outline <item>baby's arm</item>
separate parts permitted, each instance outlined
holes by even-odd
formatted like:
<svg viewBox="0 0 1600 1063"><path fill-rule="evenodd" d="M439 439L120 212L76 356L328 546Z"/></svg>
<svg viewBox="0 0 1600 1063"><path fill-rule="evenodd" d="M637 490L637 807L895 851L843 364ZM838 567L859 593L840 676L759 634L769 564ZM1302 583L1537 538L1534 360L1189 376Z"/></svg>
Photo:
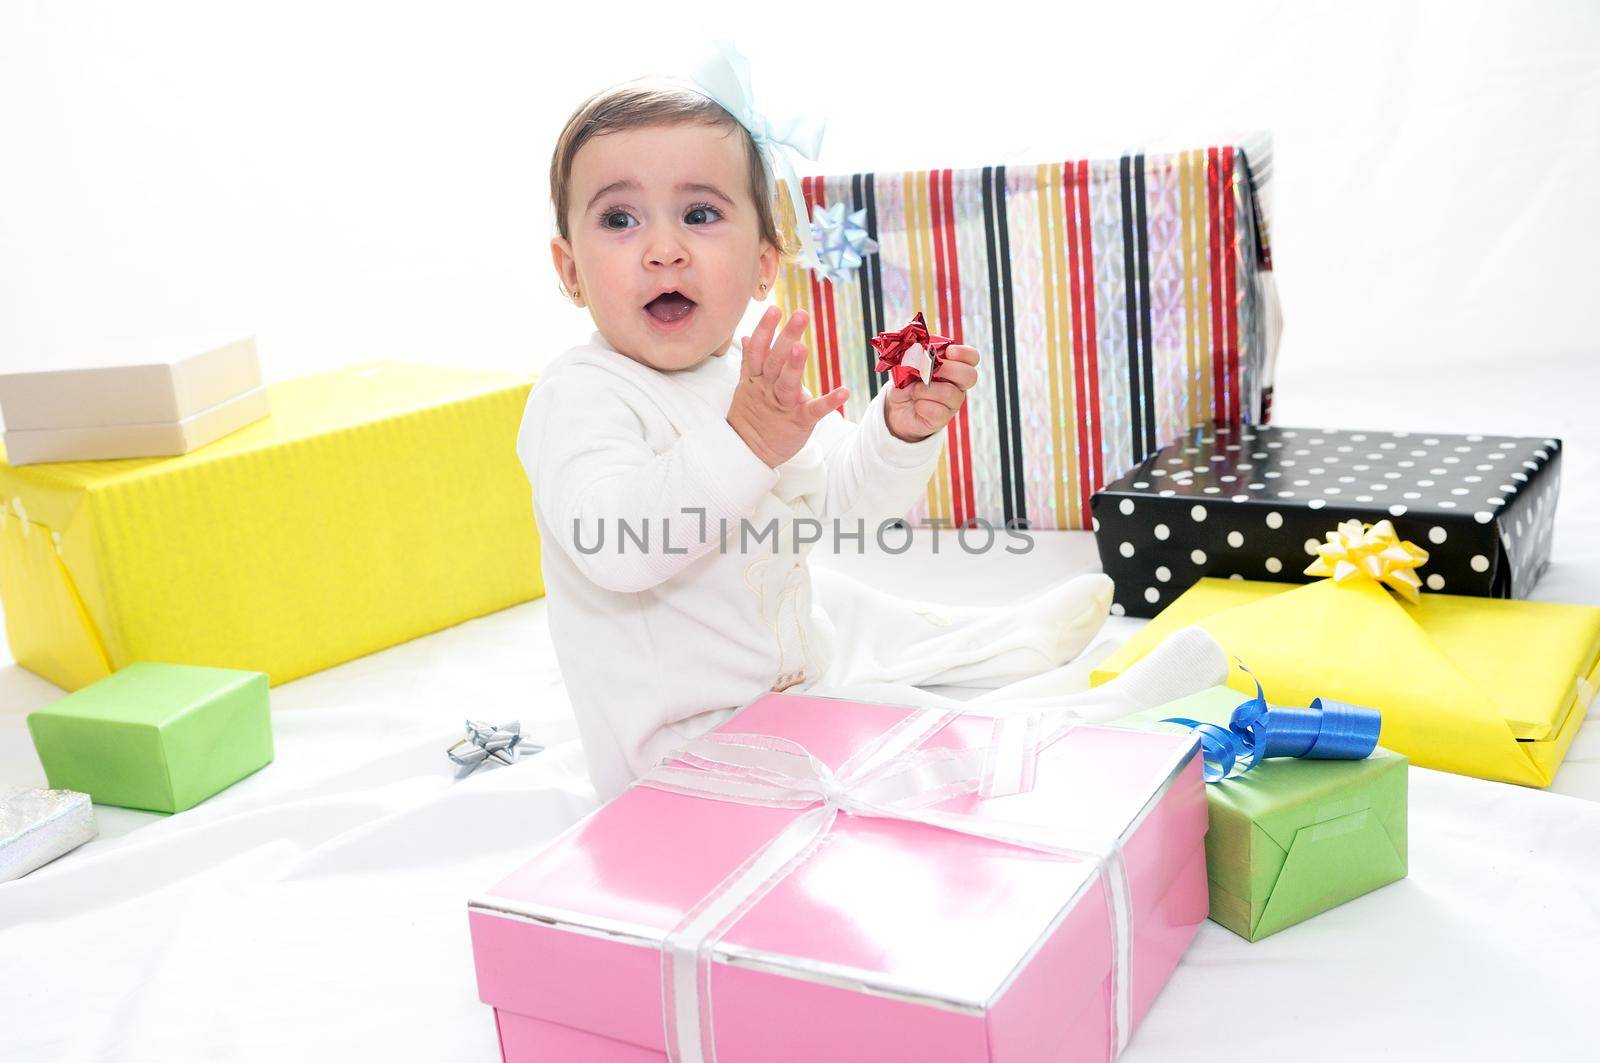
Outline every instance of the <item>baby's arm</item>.
<svg viewBox="0 0 1600 1063"><path fill-rule="evenodd" d="M683 434L666 452L657 455L646 442L638 416L614 392L578 377L550 378L535 387L518 441L518 451L535 493L542 537L557 544L589 579L608 590L638 592L666 581L718 545L722 518L732 522L752 514L760 499L772 489L779 474L754 455L726 421L720 419ZM629 538L619 552L620 522L649 537L647 550ZM594 549L603 531L603 548Z"/></svg>
<svg viewBox="0 0 1600 1063"><path fill-rule="evenodd" d="M888 428L885 408L887 386L874 397L857 424L836 413L819 420L814 435L822 449L827 473L824 493L817 510L824 519L856 515L869 521L902 518L921 496L937 463L946 434L941 430L918 442L908 443L894 436Z"/></svg>

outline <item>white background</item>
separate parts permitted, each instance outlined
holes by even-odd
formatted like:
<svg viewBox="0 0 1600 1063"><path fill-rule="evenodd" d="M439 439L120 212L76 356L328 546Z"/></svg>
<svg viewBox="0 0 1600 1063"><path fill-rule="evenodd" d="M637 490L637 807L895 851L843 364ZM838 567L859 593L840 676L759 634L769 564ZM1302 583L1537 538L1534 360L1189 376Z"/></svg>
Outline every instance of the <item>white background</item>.
<svg viewBox="0 0 1600 1063"><path fill-rule="evenodd" d="M880 18L853 7L624 8L587 5L541 13L512 5L102 4L0 0L0 371L129 357L166 336L253 331L270 379L384 357L533 370L590 331L587 316L559 302L548 260L547 157L562 120L584 95L611 82L670 67L690 35L732 35L752 61L763 107L827 115L826 171L1034 161L1266 127L1276 134L1275 250L1287 317L1278 406L1283 423L1561 436L1566 444L1554 560L1535 598L1600 603L1600 367L1593 257L1600 230L1600 5L1193 5L1193 12L1112 4L984 27L1000 4L920 5ZM274 764L177 817L97 806L101 838L0 890L0 1057L41 1061L495 1060L490 1011L477 1000L463 907L592 802L540 599L273 689ZM1411 770L1410 877L1252 946L1206 923L1123 1059L1348 1061L1353 1043L1396 1059L1592 1060L1598 1036L1593 987L1600 915L1600 713L1584 725L1551 792ZM1003 565L961 554L831 559L896 593L1002 604L1095 563L1090 535L1039 535L1039 551ZM61 692L18 666L0 667L0 783L45 784L23 720ZM546 752L455 782L443 755L464 714L522 721ZM1246 1040L1217 1034L1237 1001L1249 1001Z"/></svg>
<svg viewBox="0 0 1600 1063"><path fill-rule="evenodd" d="M587 94L622 79L681 68L693 39L729 35L752 60L758 106L775 115L812 112L829 120L819 173L1039 161L1271 129L1276 139L1274 242L1287 323L1280 382L1286 389L1315 367L1507 361L1594 353L1600 328L1593 259L1600 232L1600 3L1101 4L995 17L1002 5L918 3L896 9L739 4L302 3L0 2L0 371L127 360L174 336L255 333L269 380L385 357L534 370L591 331L588 316L560 300L549 260L548 156L564 119Z"/></svg>

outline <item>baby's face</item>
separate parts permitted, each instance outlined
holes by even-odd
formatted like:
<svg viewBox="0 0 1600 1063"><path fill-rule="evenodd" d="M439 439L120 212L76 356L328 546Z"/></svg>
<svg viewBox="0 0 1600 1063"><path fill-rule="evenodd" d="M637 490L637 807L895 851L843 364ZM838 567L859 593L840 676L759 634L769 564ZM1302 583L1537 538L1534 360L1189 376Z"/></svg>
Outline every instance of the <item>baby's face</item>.
<svg viewBox="0 0 1600 1063"><path fill-rule="evenodd" d="M570 241L559 237L552 241L554 263L568 289L576 288L602 336L619 352L661 370L687 369L727 350L734 330L763 282L770 286L778 266L778 251L761 239L757 208L750 196L746 157L740 136L704 124L626 130L593 138L581 147L572 162L569 225Z"/></svg>

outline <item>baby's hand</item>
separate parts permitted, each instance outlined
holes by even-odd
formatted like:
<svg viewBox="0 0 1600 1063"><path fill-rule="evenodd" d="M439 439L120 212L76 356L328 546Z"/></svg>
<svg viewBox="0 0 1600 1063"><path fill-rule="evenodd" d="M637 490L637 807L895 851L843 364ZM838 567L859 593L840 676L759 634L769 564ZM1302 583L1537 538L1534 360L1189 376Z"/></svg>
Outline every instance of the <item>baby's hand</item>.
<svg viewBox="0 0 1600 1063"><path fill-rule="evenodd" d="M824 395L813 399L800 382L808 354L807 346L799 341L809 319L805 310L795 310L775 341L772 335L782 315L775 305L763 314L753 335L743 340L742 373L727 415L727 421L750 448L768 467L777 467L800 451L820 418L843 406L849 397L848 388L840 387Z"/></svg>
<svg viewBox="0 0 1600 1063"><path fill-rule="evenodd" d="M977 383L979 354L974 346L952 345L946 348L943 360L932 382L917 381L904 388L892 387L885 403L885 414L890 432L905 442L917 442L944 428L960 409L966 394Z"/></svg>

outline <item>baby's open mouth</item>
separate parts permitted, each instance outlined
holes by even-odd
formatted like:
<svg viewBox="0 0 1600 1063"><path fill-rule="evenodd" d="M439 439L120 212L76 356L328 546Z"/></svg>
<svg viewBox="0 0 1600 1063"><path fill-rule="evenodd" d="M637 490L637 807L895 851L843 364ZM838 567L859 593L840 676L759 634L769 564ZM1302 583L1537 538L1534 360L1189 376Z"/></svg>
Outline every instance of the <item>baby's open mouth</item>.
<svg viewBox="0 0 1600 1063"><path fill-rule="evenodd" d="M656 320L664 324L678 323L688 316L697 305L694 301L675 291L669 291L658 296L645 306L646 312Z"/></svg>

